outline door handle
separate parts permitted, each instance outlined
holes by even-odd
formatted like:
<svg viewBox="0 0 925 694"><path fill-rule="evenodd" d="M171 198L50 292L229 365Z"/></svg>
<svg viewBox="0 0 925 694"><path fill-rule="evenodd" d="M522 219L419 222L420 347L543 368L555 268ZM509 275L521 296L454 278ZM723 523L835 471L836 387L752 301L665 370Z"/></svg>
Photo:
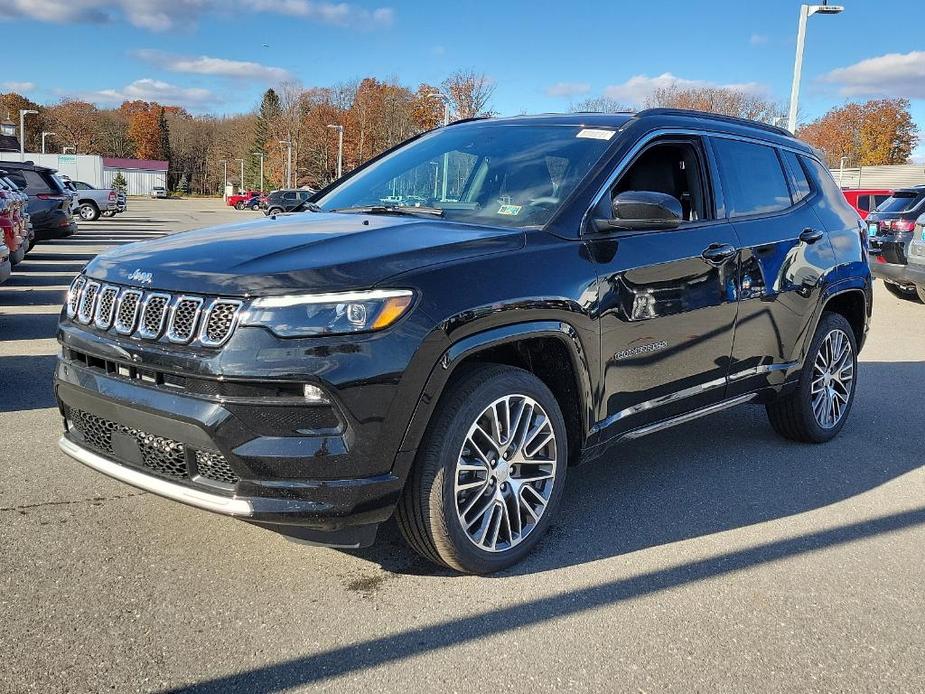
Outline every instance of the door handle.
<svg viewBox="0 0 925 694"><path fill-rule="evenodd" d="M811 228L805 228L799 236L799 240L808 244L812 244L820 240L823 236L824 232L820 230Z"/></svg>
<svg viewBox="0 0 925 694"><path fill-rule="evenodd" d="M728 244L720 243L713 243L701 252L701 257L707 262L716 266L721 265L732 258L738 253L738 249Z"/></svg>

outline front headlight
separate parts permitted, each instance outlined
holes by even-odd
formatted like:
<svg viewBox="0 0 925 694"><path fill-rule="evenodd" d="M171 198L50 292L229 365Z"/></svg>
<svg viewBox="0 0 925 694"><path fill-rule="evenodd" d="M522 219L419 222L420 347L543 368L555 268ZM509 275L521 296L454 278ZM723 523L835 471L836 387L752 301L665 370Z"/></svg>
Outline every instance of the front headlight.
<svg viewBox="0 0 925 694"><path fill-rule="evenodd" d="M288 295L256 298L240 318L240 324L265 327L279 337L301 337L344 334L382 330L395 323L410 308L413 298L413 292L409 290L372 290L368 291L307 295Z"/></svg>

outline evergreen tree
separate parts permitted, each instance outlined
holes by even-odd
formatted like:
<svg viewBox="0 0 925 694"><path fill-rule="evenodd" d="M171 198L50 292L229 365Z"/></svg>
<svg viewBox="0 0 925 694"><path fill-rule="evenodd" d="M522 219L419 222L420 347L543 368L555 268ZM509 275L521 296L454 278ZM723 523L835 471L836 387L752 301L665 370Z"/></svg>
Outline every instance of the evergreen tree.
<svg viewBox="0 0 925 694"><path fill-rule="evenodd" d="M183 173L180 178L177 186L177 190L184 195L189 193L189 184L188 179L186 173Z"/></svg>
<svg viewBox="0 0 925 694"><path fill-rule="evenodd" d="M127 187L127 182L122 172L120 170L113 179L112 182L112 187L118 190L125 191Z"/></svg>
<svg viewBox="0 0 925 694"><path fill-rule="evenodd" d="M283 115L279 97L275 91L271 88L264 93L261 104L256 117L252 145L248 152L244 153L246 173L246 181L255 182L258 187L260 171L259 158L253 153L260 153L269 154L268 146L271 139L273 124ZM268 188L266 180L264 186ZM242 187L248 187L242 183Z"/></svg>

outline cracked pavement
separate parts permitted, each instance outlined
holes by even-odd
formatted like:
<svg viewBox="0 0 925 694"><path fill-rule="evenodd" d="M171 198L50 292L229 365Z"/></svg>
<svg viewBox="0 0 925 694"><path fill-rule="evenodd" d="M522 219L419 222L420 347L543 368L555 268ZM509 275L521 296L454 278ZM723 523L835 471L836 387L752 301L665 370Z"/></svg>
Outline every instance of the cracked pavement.
<svg viewBox="0 0 925 694"><path fill-rule="evenodd" d="M88 258L112 245L189 228L254 217L210 201L132 201L127 214L82 225L76 238L38 245L0 294L0 692L195 691L591 691L924 691L925 675L925 474L918 423L925 385L925 306L897 300L877 284L873 328L859 367L859 391L848 424L837 441L821 446L790 444L774 436L760 407L739 408L625 445L596 465L570 470L561 515L535 552L522 565L495 577L465 577L434 569L407 550L393 525L385 527L375 548L351 553L292 544L266 531L140 492L86 468L60 454L56 444L62 426L51 392L57 314L65 286Z"/></svg>

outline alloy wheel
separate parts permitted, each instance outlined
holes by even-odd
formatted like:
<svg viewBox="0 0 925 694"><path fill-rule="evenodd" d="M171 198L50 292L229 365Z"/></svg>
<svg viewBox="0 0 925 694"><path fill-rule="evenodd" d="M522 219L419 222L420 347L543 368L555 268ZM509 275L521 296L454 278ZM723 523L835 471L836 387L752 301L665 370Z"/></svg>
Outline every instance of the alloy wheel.
<svg viewBox="0 0 925 694"><path fill-rule="evenodd" d="M854 358L850 340L842 330L836 329L829 332L821 343L814 363L811 388L812 408L817 423L824 429L831 429L839 423L845 414L850 398L854 380Z"/></svg>
<svg viewBox="0 0 925 694"><path fill-rule="evenodd" d="M485 408L472 424L461 448L455 469L454 494L458 520L468 539L480 549L492 552L502 552L517 546L535 529L548 505L556 479L557 453L556 436L550 418L538 402L526 395L512 394L498 399Z"/></svg>

